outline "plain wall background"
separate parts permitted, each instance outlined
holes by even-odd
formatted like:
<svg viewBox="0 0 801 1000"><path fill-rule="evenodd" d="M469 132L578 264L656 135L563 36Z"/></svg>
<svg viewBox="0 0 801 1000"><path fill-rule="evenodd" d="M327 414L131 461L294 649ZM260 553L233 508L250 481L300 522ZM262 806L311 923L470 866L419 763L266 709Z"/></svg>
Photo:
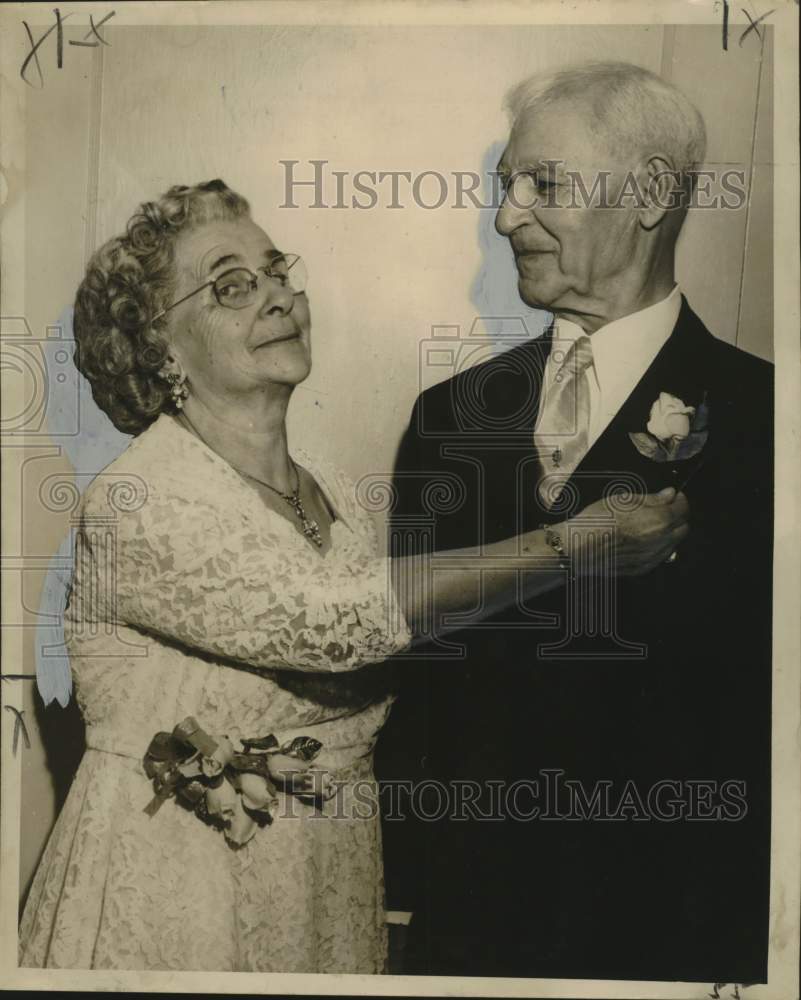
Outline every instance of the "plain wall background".
<svg viewBox="0 0 801 1000"><path fill-rule="evenodd" d="M490 211L416 208L401 187L406 209L284 209L285 173L279 160L298 159L297 176L311 177L310 159L328 159L328 170L480 171L507 131L501 102L506 89L530 73L590 58L621 59L645 66L680 85L704 114L708 132L708 163L744 169L750 199L743 210L691 212L679 247L678 280L693 306L715 335L767 359L772 355L772 74L769 28L764 46L754 37L723 52L718 27L225 27L145 28L107 26L108 48L69 51L57 86L27 94L26 317L36 338L71 305L88 256L103 240L117 233L140 201L155 197L170 185L220 177L250 200L254 216L279 246L302 253L310 266L314 371L292 400L290 438L310 451L323 452L353 477L388 471L419 386L448 376L448 370L419 371L420 346L438 326L458 327L464 337L478 318L510 309L537 330L543 321L515 299L512 264L497 270L508 248L492 231ZM82 749L74 709L42 708L30 684L25 687L32 746L24 755L21 886L27 886ZM75 459L45 438L41 451L10 472L26 496L25 553L48 560L69 532L69 514L35 504L42 481L55 474L70 476ZM81 411L82 428L113 452L121 441L104 418ZM36 625L45 569L25 575L26 624ZM34 669L35 632L28 628L25 670ZM309 189L299 189L295 201L309 204Z"/></svg>

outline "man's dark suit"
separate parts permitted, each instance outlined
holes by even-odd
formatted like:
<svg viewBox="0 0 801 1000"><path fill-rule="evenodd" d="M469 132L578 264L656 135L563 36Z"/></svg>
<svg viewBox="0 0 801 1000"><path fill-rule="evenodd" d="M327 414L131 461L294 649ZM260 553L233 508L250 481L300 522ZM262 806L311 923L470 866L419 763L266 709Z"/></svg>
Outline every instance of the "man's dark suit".
<svg viewBox="0 0 801 1000"><path fill-rule="evenodd" d="M630 396L570 479L575 513L599 498L622 473L635 473L652 493L686 479L692 527L674 562L616 584L618 642L598 636L572 646L576 659L556 659L538 646L557 643L565 633L566 587L492 618L497 628L472 627L446 638L466 643L466 659L404 663L404 687L378 748L379 777L514 783L552 769L579 781L588 796L597 780L611 781L613 807L630 780L643 800L657 781L679 782L677 798L696 796L695 811L721 804L728 819L697 821L659 819L384 822L388 899L391 908L414 909L409 971L439 974L593 977L743 982L765 980L768 930L772 537L772 367L712 337L684 300L675 330ZM433 517L433 548L439 551L492 542L567 516L543 511L534 496L542 471L531 444L541 376L551 340L546 334L422 393L397 456L393 526L405 532L417 516ZM628 433L644 430L660 391L708 408L708 440L700 455L683 463L657 463L639 454ZM443 476L462 482L464 492L452 505L432 504L429 486ZM730 785L727 804L689 781L744 781L745 813ZM551 613L556 623L522 630L512 624ZM648 645L645 658L636 656L636 643ZM597 660L585 654L600 651L611 657Z"/></svg>

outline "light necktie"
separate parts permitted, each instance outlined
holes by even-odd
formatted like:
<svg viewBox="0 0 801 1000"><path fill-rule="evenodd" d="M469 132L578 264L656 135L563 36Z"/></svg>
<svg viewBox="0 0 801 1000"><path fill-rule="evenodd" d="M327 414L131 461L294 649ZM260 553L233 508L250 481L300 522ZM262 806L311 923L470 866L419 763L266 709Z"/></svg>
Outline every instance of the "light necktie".
<svg viewBox="0 0 801 1000"><path fill-rule="evenodd" d="M594 363L590 337L585 335L574 340L547 389L544 410L534 438L546 474L537 487L542 504L549 510L556 501L564 483L582 460L589 446L590 408L590 387L587 369Z"/></svg>

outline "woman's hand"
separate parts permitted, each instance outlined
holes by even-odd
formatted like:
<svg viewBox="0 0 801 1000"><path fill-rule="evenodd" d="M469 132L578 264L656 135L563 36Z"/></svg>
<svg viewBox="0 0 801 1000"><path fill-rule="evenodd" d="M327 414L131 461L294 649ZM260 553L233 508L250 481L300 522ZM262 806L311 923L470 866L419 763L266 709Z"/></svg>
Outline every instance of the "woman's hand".
<svg viewBox="0 0 801 1000"><path fill-rule="evenodd" d="M445 558L453 562L453 567L444 567L433 574L429 560L416 556L392 559L393 585L404 615L415 636L430 634L432 620L439 636L460 627L454 612L486 617L519 602L521 596L529 599L565 585L565 562L557 557L547 531L538 529L478 547L447 551ZM687 521L688 507L686 498L670 487L657 494L609 498L592 504L568 521L552 526L576 576L589 576L611 571L616 575L641 575L665 561L688 533ZM444 616L452 615L447 625ZM482 611L476 612L477 600Z"/></svg>
<svg viewBox="0 0 801 1000"><path fill-rule="evenodd" d="M647 573L668 559L689 532L687 521L689 509L686 496L669 487L656 494L647 494L627 500L625 504L606 499L593 503L563 525L555 527L578 575L595 575L609 565L608 548L613 545L615 574L637 576ZM610 542L607 528L613 522L616 529ZM570 531L564 530L568 524Z"/></svg>

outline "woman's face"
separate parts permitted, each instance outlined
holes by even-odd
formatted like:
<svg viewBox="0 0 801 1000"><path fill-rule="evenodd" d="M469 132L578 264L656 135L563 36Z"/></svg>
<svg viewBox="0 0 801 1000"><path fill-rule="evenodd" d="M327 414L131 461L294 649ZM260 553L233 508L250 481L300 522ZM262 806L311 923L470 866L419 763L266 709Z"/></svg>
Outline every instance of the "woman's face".
<svg viewBox="0 0 801 1000"><path fill-rule="evenodd" d="M253 302L244 308L234 309L220 305L211 286L174 308L170 336L171 353L181 362L194 392L214 397L246 394L276 384L292 387L305 379L310 371L310 314L306 294L296 294L259 270L275 256L276 248L264 231L248 218L207 223L179 236L175 249L176 300L234 267L243 266L259 276L259 281Z"/></svg>

